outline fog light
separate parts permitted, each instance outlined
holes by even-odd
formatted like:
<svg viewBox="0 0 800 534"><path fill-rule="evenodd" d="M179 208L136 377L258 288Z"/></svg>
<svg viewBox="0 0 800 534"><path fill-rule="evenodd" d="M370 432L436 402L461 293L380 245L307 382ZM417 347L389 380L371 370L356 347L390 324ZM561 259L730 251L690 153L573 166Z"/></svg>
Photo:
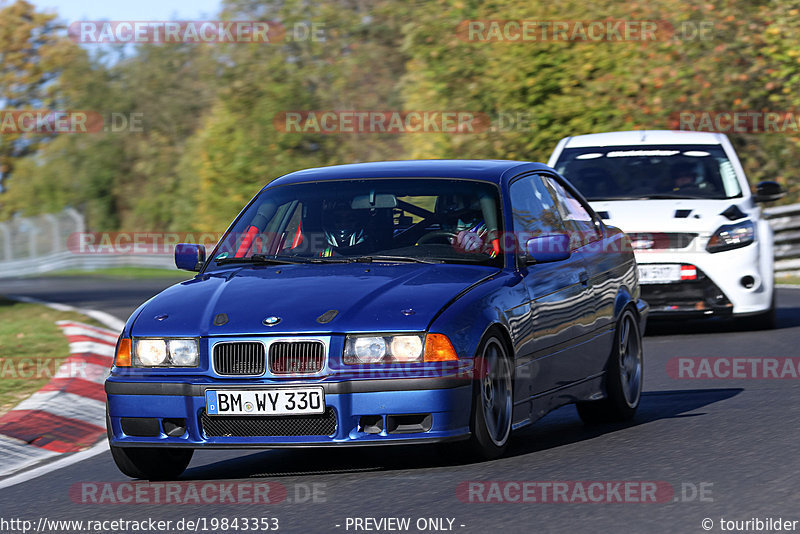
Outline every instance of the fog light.
<svg viewBox="0 0 800 534"><path fill-rule="evenodd" d="M359 425L364 433L371 434L380 434L383 429L383 417L380 415L369 415L365 416L361 416L359 421Z"/></svg>
<svg viewBox="0 0 800 534"><path fill-rule="evenodd" d="M165 434L171 437L178 437L183 436L186 432L186 423L185 419L181 418L177 418L175 419L163 419L162 424Z"/></svg>
<svg viewBox="0 0 800 534"><path fill-rule="evenodd" d="M743 287L747 289L751 289L755 285L755 281L754 277L748 275L741 278L740 283Z"/></svg>

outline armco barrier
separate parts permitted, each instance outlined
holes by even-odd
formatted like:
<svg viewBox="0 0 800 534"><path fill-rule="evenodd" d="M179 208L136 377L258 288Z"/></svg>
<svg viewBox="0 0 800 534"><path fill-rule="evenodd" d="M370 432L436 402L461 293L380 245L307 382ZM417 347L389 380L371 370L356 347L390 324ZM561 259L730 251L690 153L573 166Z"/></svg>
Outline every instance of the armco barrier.
<svg viewBox="0 0 800 534"><path fill-rule="evenodd" d="M67 250L67 239L71 233L86 231L83 217L76 210L68 209L60 213L22 219L14 219L0 223L0 278L6 278L38 274L69 269L92 270L113 267L141 267L175 269L172 255L162 254L138 255L108 254L75 254ZM777 276L800 276L800 203L764 209L764 213L775 231L775 270Z"/></svg>
<svg viewBox="0 0 800 534"><path fill-rule="evenodd" d="M788 205L768 208L763 211L774 231L774 239L775 271L777 277L796 276L800 275L800 204Z"/></svg>
<svg viewBox="0 0 800 534"><path fill-rule="evenodd" d="M67 209L57 214L49 214L26 218L14 218L0 223L0 278L7 278L40 274L56 271L71 270L93 270L112 267L139 267L175 269L173 257L167 254L152 254L148 255L136 254L76 254L68 250L67 242L71 234L85 232L85 222L83 216L74 209Z"/></svg>

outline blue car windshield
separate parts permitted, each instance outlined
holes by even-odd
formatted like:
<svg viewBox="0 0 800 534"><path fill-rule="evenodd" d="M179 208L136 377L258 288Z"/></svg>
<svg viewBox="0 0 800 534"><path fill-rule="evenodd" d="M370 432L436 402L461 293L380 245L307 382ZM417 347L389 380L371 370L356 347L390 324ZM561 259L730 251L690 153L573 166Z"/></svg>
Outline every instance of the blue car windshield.
<svg viewBox="0 0 800 534"><path fill-rule="evenodd" d="M491 183L461 179L423 178L329 180L282 185L263 190L239 217L217 246L205 270L233 263L314 263L360 261L391 261L461 263L503 266L499 240L502 222L498 187Z"/></svg>
<svg viewBox="0 0 800 534"><path fill-rule="evenodd" d="M639 145L578 148L565 149L553 167L564 176L590 201L685 198L722 199L741 197L742 191L734 167L720 145Z"/></svg>

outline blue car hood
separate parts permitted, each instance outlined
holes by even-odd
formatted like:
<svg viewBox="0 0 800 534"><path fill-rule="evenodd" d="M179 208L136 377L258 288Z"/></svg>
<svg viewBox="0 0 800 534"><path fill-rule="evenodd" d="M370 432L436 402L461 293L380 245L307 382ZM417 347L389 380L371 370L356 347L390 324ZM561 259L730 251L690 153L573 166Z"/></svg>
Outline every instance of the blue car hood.
<svg viewBox="0 0 800 534"><path fill-rule="evenodd" d="M437 313L464 290L499 271L493 267L446 264L310 264L271 266L248 266L209 274L170 287L143 305L130 330L133 336L204 336L318 332L421 331L426 329ZM319 323L318 318L328 310L337 310L335 317L327 323ZM277 325L270 327L263 325L264 319L272 316L281 318ZM227 322L215 326L214 321L219 314L227 315Z"/></svg>

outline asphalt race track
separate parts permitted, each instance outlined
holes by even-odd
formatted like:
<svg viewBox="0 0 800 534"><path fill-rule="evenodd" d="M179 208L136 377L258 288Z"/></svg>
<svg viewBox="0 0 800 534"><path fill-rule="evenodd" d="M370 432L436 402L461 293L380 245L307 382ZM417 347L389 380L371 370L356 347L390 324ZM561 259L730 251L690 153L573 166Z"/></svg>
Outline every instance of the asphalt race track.
<svg viewBox="0 0 800 534"><path fill-rule="evenodd" d="M651 325L645 340L645 395L634 423L588 429L580 422L573 406L558 410L514 437L508 455L499 461L463 464L434 447L403 447L253 451L200 451L182 478L216 490L222 482L270 483L271 495L280 495L279 502L255 505L242 503L164 504L165 497L140 499L147 502L121 504L87 497L86 488L120 488L103 484L128 481L115 467L108 452L0 491L0 509L4 518L63 520L171 520L170 533L194 530L174 527L177 520L207 518L206 527L212 531L211 518L278 518L280 532L379 532L374 522L356 522L356 518L410 518L409 532L451 530L464 533L511 532L706 532L700 523L708 517L711 532L721 532L720 520L800 520L800 493L796 479L800 466L797 445L800 438L800 390L797 377L689 379L676 375L677 362L668 363L672 358L703 357L748 358L747 369L756 368L758 359L800 356L800 289L779 289L779 329L772 331L747 331L741 323ZM22 295L106 311L124 319L140 303L171 283L158 280L59 278L0 282L0 294ZM658 502L620 502L614 491L604 493L597 502L582 502L572 488L600 481L602 487L629 481L656 482ZM513 482L541 482L539 491L552 482L569 482L569 502L471 502L481 498L522 499ZM443 523L427 522L427 518L444 518ZM471 494L463 488L480 488Z"/></svg>

